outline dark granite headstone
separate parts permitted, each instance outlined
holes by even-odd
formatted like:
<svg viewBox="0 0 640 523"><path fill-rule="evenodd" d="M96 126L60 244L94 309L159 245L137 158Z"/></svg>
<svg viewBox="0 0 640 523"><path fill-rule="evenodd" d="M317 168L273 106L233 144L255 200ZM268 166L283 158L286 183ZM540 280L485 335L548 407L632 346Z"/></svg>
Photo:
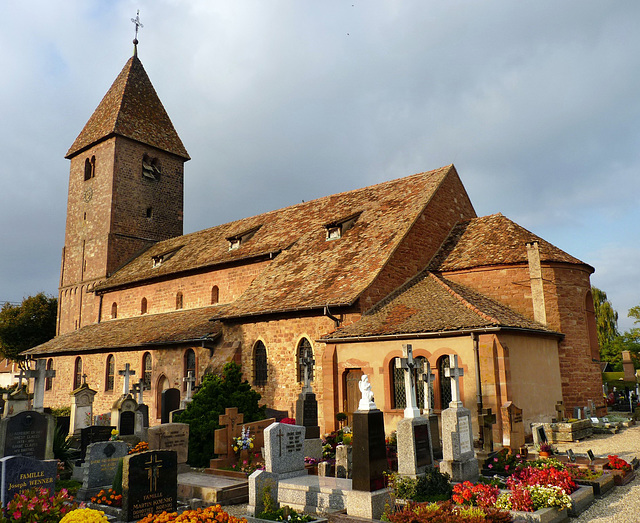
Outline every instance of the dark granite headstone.
<svg viewBox="0 0 640 523"><path fill-rule="evenodd" d="M289 417L289 412L286 410L279 410L271 408L266 408L265 411L266 418L275 418L276 422L280 422L283 419Z"/></svg>
<svg viewBox="0 0 640 523"><path fill-rule="evenodd" d="M318 424L318 410L316 397L313 392L302 392L299 396L296 405L296 424L306 427L306 439L314 439L320 437L320 430Z"/></svg>
<svg viewBox="0 0 640 523"><path fill-rule="evenodd" d="M2 456L14 456L18 455L31 457L40 460L45 460L47 451L47 441L49 437L49 423L51 419L50 415L41 414L35 411L24 411L9 417L2 420L4 439L4 444L2 450Z"/></svg>
<svg viewBox="0 0 640 523"><path fill-rule="evenodd" d="M55 481L57 473L57 460L40 460L24 456L8 456L0 459L1 479L1 489L0 500L3 507L12 500L15 494L24 492L33 488L46 488L53 492L55 485Z"/></svg>
<svg viewBox="0 0 640 523"><path fill-rule="evenodd" d="M590 449L586 451L590 461L593 462L595 460L595 456L592 450Z"/></svg>
<svg viewBox="0 0 640 523"><path fill-rule="evenodd" d="M417 425L413 426L415 443L415 458L417 467L423 467L431 464L431 460L429 446L430 441L426 424L422 425Z"/></svg>
<svg viewBox="0 0 640 523"><path fill-rule="evenodd" d="M125 411L120 413L120 435L133 435L135 432L135 411Z"/></svg>
<svg viewBox="0 0 640 523"><path fill-rule="evenodd" d="M144 428L148 428L149 426L149 410L148 405L144 404L139 404L137 410L137 411L141 417L142 421L142 427Z"/></svg>
<svg viewBox="0 0 640 523"><path fill-rule="evenodd" d="M370 411L357 411L353 413L353 458L352 489L371 492L384 488L385 484L384 474L388 469L386 450L383 412L378 410Z"/></svg>
<svg viewBox="0 0 640 523"><path fill-rule="evenodd" d="M111 437L112 430L114 430L115 426L93 425L80 430L80 448L81 456L80 461L84 461L88 445L98 442L104 441L108 441Z"/></svg>
<svg viewBox="0 0 640 523"><path fill-rule="evenodd" d="M123 509L122 516L125 521L139 520L149 514L159 514L164 511L173 512L177 509L177 456L175 451L147 451L125 457L123 467Z"/></svg>
<svg viewBox="0 0 640 523"><path fill-rule="evenodd" d="M161 394L161 423L170 423L170 414L171 412L180 408L180 390L176 388L171 388L164 390Z"/></svg>

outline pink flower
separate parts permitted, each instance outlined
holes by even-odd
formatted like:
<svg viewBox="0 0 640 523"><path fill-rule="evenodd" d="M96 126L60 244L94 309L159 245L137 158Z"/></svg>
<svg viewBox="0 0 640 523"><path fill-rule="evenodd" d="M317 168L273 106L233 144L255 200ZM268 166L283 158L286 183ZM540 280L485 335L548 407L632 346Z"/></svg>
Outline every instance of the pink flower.
<svg viewBox="0 0 640 523"><path fill-rule="evenodd" d="M492 469L490 468L493 468L493 466L494 465L490 464L489 463L488 468Z"/></svg>
<svg viewBox="0 0 640 523"><path fill-rule="evenodd" d="M35 504L34 503L30 503L27 507L27 508L29 511L33 511L35 507Z"/></svg>
<svg viewBox="0 0 640 523"><path fill-rule="evenodd" d="M247 459L246 461L245 459L243 462L243 465L247 465L248 463Z"/></svg>
<svg viewBox="0 0 640 523"><path fill-rule="evenodd" d="M17 520L19 520L22 516L21 512L19 511L15 511L12 515L13 518Z"/></svg>
<svg viewBox="0 0 640 523"><path fill-rule="evenodd" d="M498 458L494 457L493 461L494 459L494 462L498 462L499 461Z"/></svg>
<svg viewBox="0 0 640 523"><path fill-rule="evenodd" d="M505 465L505 471L508 470L509 470L509 465Z"/></svg>

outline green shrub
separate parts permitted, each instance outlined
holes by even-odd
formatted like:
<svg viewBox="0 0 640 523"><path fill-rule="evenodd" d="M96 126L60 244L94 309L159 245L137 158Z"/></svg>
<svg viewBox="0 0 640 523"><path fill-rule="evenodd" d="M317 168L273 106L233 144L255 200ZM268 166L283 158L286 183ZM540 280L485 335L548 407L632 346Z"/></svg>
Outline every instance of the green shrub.
<svg viewBox="0 0 640 523"><path fill-rule="evenodd" d="M415 478L406 477L402 477L396 474L390 475L390 486L394 491L396 498L419 502L443 500L450 499L452 490L448 475L441 473L437 468L428 468L426 473Z"/></svg>
<svg viewBox="0 0 640 523"><path fill-rule="evenodd" d="M243 422L248 423L265 419L265 406L259 406L260 394L252 389L249 383L242 379L241 367L232 362L224 366L222 376L209 374L204 376L202 384L185 411L174 418L174 421L189 424L189 452L188 463L193 466L200 467L209 466L209 460L214 457L214 431L220 428L219 421L219 416L224 414L226 408L236 407L239 413L243 413Z"/></svg>
<svg viewBox="0 0 640 523"><path fill-rule="evenodd" d="M63 417L70 416L71 414L71 406L63 406L65 407L60 407L52 408L51 410L51 414L55 417Z"/></svg>

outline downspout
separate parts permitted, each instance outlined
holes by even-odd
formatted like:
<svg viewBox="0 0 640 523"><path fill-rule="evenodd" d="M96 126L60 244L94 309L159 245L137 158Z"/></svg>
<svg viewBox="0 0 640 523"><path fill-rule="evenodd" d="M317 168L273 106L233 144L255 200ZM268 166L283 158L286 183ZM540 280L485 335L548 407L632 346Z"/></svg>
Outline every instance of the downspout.
<svg viewBox="0 0 640 523"><path fill-rule="evenodd" d="M479 440L482 445L484 444L483 431L483 419L482 417L483 411L482 391L480 369L479 350L479 342L477 333L471 333L471 338L473 343L473 347L475 363L476 389L476 399L478 420L479 432Z"/></svg>
<svg viewBox="0 0 640 523"><path fill-rule="evenodd" d="M334 321L334 323L336 328L340 327L341 320L331 314L329 309L329 305L326 305L323 312L325 316Z"/></svg>

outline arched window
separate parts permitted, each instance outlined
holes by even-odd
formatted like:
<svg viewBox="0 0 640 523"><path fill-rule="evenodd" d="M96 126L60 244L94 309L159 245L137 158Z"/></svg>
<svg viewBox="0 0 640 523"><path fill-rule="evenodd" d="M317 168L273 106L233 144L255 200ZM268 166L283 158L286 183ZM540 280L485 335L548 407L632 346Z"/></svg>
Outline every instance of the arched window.
<svg viewBox="0 0 640 523"><path fill-rule="evenodd" d="M392 381L391 385L392 395L392 408L397 409L402 409L406 408L405 370L397 367L397 362L401 358L393 358L390 362L389 376L391 376ZM413 370L417 404L417 408L424 409L424 383L422 379L422 375L425 371L425 367L426 357L419 356L414 358L416 365Z"/></svg>
<svg viewBox="0 0 640 523"><path fill-rule="evenodd" d="M440 408L443 410L449 407L449 404L452 400L451 389L451 378L447 377L444 370L450 368L449 356L446 355L439 358L437 363L439 384L440 400Z"/></svg>
<svg viewBox="0 0 640 523"><path fill-rule="evenodd" d="M182 309L183 307L183 296L182 292L178 292L176 295L176 310Z"/></svg>
<svg viewBox="0 0 640 523"><path fill-rule="evenodd" d="M313 382L314 375L313 350L310 341L306 338L302 338L298 344L297 355L297 367L298 371L297 373L299 382L304 382L304 376L305 368L302 363L302 359L305 358L311 360L309 364L309 380Z"/></svg>
<svg viewBox="0 0 640 523"><path fill-rule="evenodd" d="M254 348L253 360L254 376L254 385L261 386L266 385L268 376L267 369L267 354L265 345L262 341L258 341Z"/></svg>
<svg viewBox="0 0 640 523"><path fill-rule="evenodd" d="M95 175L95 156L93 156L89 159L88 157L85 161L84 172L84 180L86 181L94 177Z"/></svg>
<svg viewBox="0 0 640 523"><path fill-rule="evenodd" d="M187 349L184 355L184 369L183 376L188 377L190 371L192 371L195 378L196 374L196 359L195 352L191 349ZM183 390L187 390L187 383L183 381Z"/></svg>
<svg viewBox="0 0 640 523"><path fill-rule="evenodd" d="M150 353L146 352L143 356L143 362L142 366L143 370L143 382L144 390L151 390L152 368L152 358Z"/></svg>
<svg viewBox="0 0 640 523"><path fill-rule="evenodd" d="M108 355L106 362L105 371L105 391L113 391L114 389L115 362L115 359L113 355Z"/></svg>
<svg viewBox="0 0 640 523"><path fill-rule="evenodd" d="M51 377L47 377L46 379L45 377L45 390L51 390L52 388L52 379ZM51 358L47 360L46 369L47 370L53 370L53 359Z"/></svg>
<svg viewBox="0 0 640 523"><path fill-rule="evenodd" d="M74 373L73 390L77 389L81 386L82 382L82 360L80 356L75 359L74 369Z"/></svg>
<svg viewBox="0 0 640 523"><path fill-rule="evenodd" d="M115 302L113 302L111 309L111 317L112 319L116 319L117 317L117 303Z"/></svg>
<svg viewBox="0 0 640 523"><path fill-rule="evenodd" d="M211 290L211 304L217 304L219 301L219 290L218 286L213 286Z"/></svg>
<svg viewBox="0 0 640 523"><path fill-rule="evenodd" d="M147 312L147 301L146 297L143 297L141 301L141 314L146 314Z"/></svg>

